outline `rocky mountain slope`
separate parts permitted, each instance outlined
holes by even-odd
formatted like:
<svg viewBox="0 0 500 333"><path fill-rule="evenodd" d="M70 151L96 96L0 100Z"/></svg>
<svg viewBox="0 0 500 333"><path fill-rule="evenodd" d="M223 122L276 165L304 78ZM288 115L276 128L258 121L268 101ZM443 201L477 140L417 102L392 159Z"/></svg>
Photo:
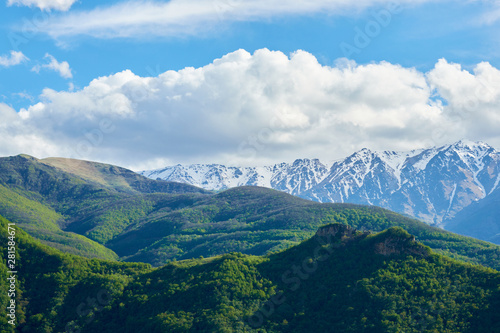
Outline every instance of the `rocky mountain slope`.
<svg viewBox="0 0 500 333"><path fill-rule="evenodd" d="M498 244L500 244L500 225L499 221L500 217L500 188L498 188L484 199L476 202L468 206L458 213L455 218L446 225L446 229L453 232L474 237Z"/></svg>
<svg viewBox="0 0 500 333"><path fill-rule="evenodd" d="M375 205L415 217L428 223L444 226L460 211L471 204L485 198L500 186L500 153L486 143L463 140L449 145L405 152L384 151L380 152L363 149L331 165L327 165L316 159L299 159L292 163L282 163L271 166L257 167L234 167L215 164L178 165L156 170L139 172L148 178L181 182L201 187L210 190L218 190L245 185L262 186L275 189L304 198L320 202L342 202Z"/></svg>

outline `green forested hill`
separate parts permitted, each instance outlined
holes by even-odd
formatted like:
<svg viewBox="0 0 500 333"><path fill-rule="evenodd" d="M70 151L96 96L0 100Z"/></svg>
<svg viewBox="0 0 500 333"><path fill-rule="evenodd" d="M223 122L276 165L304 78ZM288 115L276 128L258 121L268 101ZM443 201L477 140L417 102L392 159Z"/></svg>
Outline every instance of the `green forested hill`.
<svg viewBox="0 0 500 333"><path fill-rule="evenodd" d="M100 295L103 299L107 296L111 297L116 293L120 293L126 283L139 274L150 271L150 266L142 263L123 263L85 258L69 254L65 254L34 239L16 225L15 230L15 246L16 257L15 268L17 272L16 291L16 310L17 331L7 322L8 318L3 310L0 319L0 332L65 332L64 328L58 328L57 323L64 322L75 315L77 306L89 297L96 297L95 293L102 289L106 289L106 294ZM2 265L0 267L0 300L1 308L5 310L10 299L7 292L8 287L7 274L8 242L7 225L9 221L0 216L0 244Z"/></svg>
<svg viewBox="0 0 500 333"><path fill-rule="evenodd" d="M158 266L171 259L186 259L201 256L211 256L235 251L253 255L259 255L281 250L294 245L312 236L319 226L330 223L343 223L362 230L380 231L393 226L400 226L416 236L419 241L441 253L451 257L500 269L500 247L493 244L454 234L443 230L377 207L346 204L322 204L300 199L278 191L256 187L238 187L213 195L193 198L181 196L173 201L169 199L156 206L154 210L139 223L108 242L107 246L127 260L148 262Z"/></svg>
<svg viewBox="0 0 500 333"><path fill-rule="evenodd" d="M331 224L319 229L313 237L287 250L267 256L252 256L235 253L204 259L193 259L171 263L161 268L153 269L145 264L111 262L65 254L38 243L19 229L17 235L18 266L17 331L24 332L262 332L500 332L500 319L497 314L500 298L500 273L492 269L459 262L434 253L401 228L395 227L373 234L357 231L343 224ZM0 289L7 289L5 262L6 250L2 246L2 259ZM0 242L7 243L6 219L0 218ZM3 315L0 319L0 330L14 332ZM6 292L1 292L0 301L3 308L8 300Z"/></svg>
<svg viewBox="0 0 500 333"><path fill-rule="evenodd" d="M151 180L127 169L112 165L95 162L62 158L49 158L41 160L27 155L19 155L0 158L0 182L28 190L39 194L49 199L55 199L65 194L78 193L85 190L90 191L100 189L105 189L112 192L131 193L209 193L208 191L186 184L172 182Z"/></svg>
<svg viewBox="0 0 500 333"><path fill-rule="evenodd" d="M113 251L105 247L102 238L96 237L92 240L84 235L65 230L67 225L73 222L91 219L95 211L101 209L112 210L115 203L136 201L143 202L142 197L150 193L200 193L208 192L189 185L162 181L154 181L136 174L129 170L105 164L66 159L51 159L41 160L25 155L19 155L10 157L0 158L0 214L21 225L28 233L48 244L64 251L90 257L117 259L118 257ZM115 219L112 226L104 225L100 229L107 228L106 234L120 230L120 221ZM126 213L124 218L131 214Z"/></svg>
<svg viewBox="0 0 500 333"><path fill-rule="evenodd" d="M319 226L330 223L343 223L362 230L380 231L393 226L399 226L416 236L418 240L439 253L458 259L500 269L500 247L493 244L454 234L380 208L345 204L322 204L305 200L274 190L256 187L235 188L219 193L209 193L191 186L148 179L121 168L98 163L61 159L38 160L27 156L0 158L0 214L19 224L29 233L44 243L68 252L90 257L146 262L158 267L170 261L219 255L231 252L240 252L251 255L260 255L282 250L297 244L313 235Z"/></svg>

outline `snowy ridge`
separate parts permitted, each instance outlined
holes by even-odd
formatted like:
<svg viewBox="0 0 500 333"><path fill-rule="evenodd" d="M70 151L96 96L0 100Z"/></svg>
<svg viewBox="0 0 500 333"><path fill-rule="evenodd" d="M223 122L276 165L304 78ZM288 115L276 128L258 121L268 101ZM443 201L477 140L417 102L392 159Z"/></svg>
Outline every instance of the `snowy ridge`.
<svg viewBox="0 0 500 333"><path fill-rule="evenodd" d="M152 179L161 179L170 181L174 181L186 183L203 188L211 190L221 190L234 187L246 185L260 186L267 187L271 187L271 179L273 175L273 170L269 167L247 167L243 168L237 167L228 167L218 164L202 165L204 164L195 164L187 166L178 165L158 170L144 171L140 174Z"/></svg>
<svg viewBox="0 0 500 333"><path fill-rule="evenodd" d="M282 163L271 166L253 167L234 167L217 164L195 164L186 166L180 165L172 166L157 170L143 171L139 173L151 179L160 179L164 180L182 182L210 190L220 190L240 186L259 186L278 189L288 193L297 194L313 187L323 180L327 174L328 168L316 159L299 159L292 164Z"/></svg>
<svg viewBox="0 0 500 333"><path fill-rule="evenodd" d="M156 170L142 171L142 175L154 179L183 182L210 190L220 190L243 185L268 187L305 198L321 202L346 202L379 206L413 216L429 223L443 225L458 212L473 202L483 199L500 186L500 153L485 143L462 140L450 145L402 152L389 151L377 152L365 148L328 166L317 159L298 159L291 163L281 163L270 166L254 167L236 167L213 164L178 165Z"/></svg>

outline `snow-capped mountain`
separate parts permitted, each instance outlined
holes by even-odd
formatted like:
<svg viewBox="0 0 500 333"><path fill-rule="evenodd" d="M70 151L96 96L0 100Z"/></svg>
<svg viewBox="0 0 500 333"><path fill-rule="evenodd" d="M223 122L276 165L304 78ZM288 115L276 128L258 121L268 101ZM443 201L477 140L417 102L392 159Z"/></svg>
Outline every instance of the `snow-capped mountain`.
<svg viewBox="0 0 500 333"><path fill-rule="evenodd" d="M456 143L440 147L402 152L387 151L379 152L363 149L329 166L316 159L299 159L292 163L282 163L271 166L257 167L230 167L216 164L177 165L158 170L142 171L141 174L149 178L183 182L211 190L220 190L237 186L252 185L272 188L305 198L321 202L343 202L376 205L418 218L429 223L443 225L465 207L474 202L482 199L499 187L500 177L500 153L490 146L482 142L472 142L463 140Z"/></svg>
<svg viewBox="0 0 500 333"><path fill-rule="evenodd" d="M317 185L323 180L328 173L328 167L320 162L316 159L298 159L292 164L282 163L271 166L255 167L229 167L218 164L195 164L186 166L180 165L172 166L157 170L143 171L139 173L151 179L160 179L181 182L190 184L210 190L221 190L238 186L259 186L277 189L295 195L299 195Z"/></svg>
<svg viewBox="0 0 500 333"><path fill-rule="evenodd" d="M453 217L459 211L473 202L484 198L499 185L500 155L495 149L484 143L460 141L454 144L437 148L407 152L374 152L364 149L332 165L329 174L320 184L300 195L306 198L323 202L346 202L376 205L413 216L430 223L442 224Z"/></svg>

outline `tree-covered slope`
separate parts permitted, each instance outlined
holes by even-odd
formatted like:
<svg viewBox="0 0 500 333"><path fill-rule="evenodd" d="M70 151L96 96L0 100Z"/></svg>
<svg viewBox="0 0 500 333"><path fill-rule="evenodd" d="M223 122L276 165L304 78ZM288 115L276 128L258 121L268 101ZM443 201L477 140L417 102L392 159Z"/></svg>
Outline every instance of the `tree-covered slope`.
<svg viewBox="0 0 500 333"><path fill-rule="evenodd" d="M0 210L1 214L10 220L22 224L26 231L46 244L50 245L66 252L80 255L88 257L94 257L106 259L118 259L118 255L103 245L91 240L84 236L70 232L66 232L60 229L59 225L65 218L48 205L45 205L36 200L30 199L23 195L24 193L18 189L10 189L0 184Z"/></svg>
<svg viewBox="0 0 500 333"><path fill-rule="evenodd" d="M118 257L114 252L103 245L109 234L119 233L124 222L120 220L120 213L109 223L103 223L92 239L81 233L75 233L65 227L75 221L89 220L95 211L107 206L110 212L117 202L145 202L141 198L149 193L207 193L207 192L189 185L151 180L136 174L129 170L105 164L65 159L55 159L41 160L25 155L12 156L0 159L0 214L21 225L30 234L46 243L65 251L89 257L96 257L108 259L117 259ZM121 220L136 218L130 212L125 212Z"/></svg>
<svg viewBox="0 0 500 333"><path fill-rule="evenodd" d="M319 229L312 238L284 251L261 257L232 253L205 259L193 259L171 263L161 268L153 269L143 264L117 263L68 255L40 244L18 229L19 270L17 328L19 332L210 332L462 332L500 332L500 319L497 314L500 296L500 273L492 269L459 262L434 253L401 228L393 227L378 233L361 232L342 224L330 224ZM6 220L0 218L0 242L7 242ZM2 266L0 288L7 289L5 261ZM6 332L14 331L2 317L0 327ZM6 293L1 292L0 299L2 306L7 303Z"/></svg>
<svg viewBox="0 0 500 333"><path fill-rule="evenodd" d="M107 246L127 260L148 262L154 265L160 265L170 260L212 256L234 251L252 255L259 255L276 251L295 245L312 236L319 226L330 223L343 223L362 230L380 231L393 226L399 226L416 236L419 241L441 253L451 257L500 269L500 247L493 244L454 234L378 207L347 204L321 204L302 199L274 190L256 187L238 187L211 196L195 197L179 196L174 200L170 198L159 203L151 214L136 225L107 243Z"/></svg>
<svg viewBox="0 0 500 333"><path fill-rule="evenodd" d="M316 235L296 248L271 256L269 261L262 264L265 277L277 282L278 290L282 290L281 304L276 304L270 315L265 305L254 315L251 323L260 324L271 331L288 332L483 332L500 332L500 322L495 309L499 301L499 275L496 271L454 261L434 253L401 228L393 227L376 234L361 233L343 225L334 224L320 228Z"/></svg>
<svg viewBox="0 0 500 333"><path fill-rule="evenodd" d="M0 303L2 309L6 309L11 298L16 300L16 330L6 321L9 319L3 311L0 317L0 332L64 332L66 323L78 317L78 307L81 303L85 303L88 297L93 298L99 297L103 303L108 300L116 293L120 293L126 284L137 275L144 272L150 271L150 266L142 263L123 263L93 259L89 259L69 254L65 254L34 239L23 231L18 225L11 226L15 231L14 237L10 239L13 230L8 230L9 221L0 216L0 252L1 256L0 277ZM9 287L7 278L13 275L7 272L11 270L6 267L9 249L15 248L15 252L16 290L14 298L9 297L7 291ZM81 305L81 311L87 311L89 306L85 304L85 309ZM15 243L12 247L8 241Z"/></svg>
<svg viewBox="0 0 500 333"><path fill-rule="evenodd" d="M145 262L160 266L170 261L219 255L231 252L240 252L251 255L260 255L282 250L297 244L313 235L317 228L327 223L343 223L362 230L380 231L393 226L399 226L416 236L418 240L438 252L454 258L495 268L500 268L500 247L489 243L454 234L380 208L348 204L322 204L298 198L279 191L257 187L241 187L214 194L187 186L184 193L163 193L165 182L146 179L144 193L136 191L125 191L116 184L128 179L129 171L116 167L85 162L69 161L67 166L54 167L36 159L24 156L0 159L0 213L22 226L25 230L45 243L69 252L91 257ZM112 178L115 172L118 178Z"/></svg>

